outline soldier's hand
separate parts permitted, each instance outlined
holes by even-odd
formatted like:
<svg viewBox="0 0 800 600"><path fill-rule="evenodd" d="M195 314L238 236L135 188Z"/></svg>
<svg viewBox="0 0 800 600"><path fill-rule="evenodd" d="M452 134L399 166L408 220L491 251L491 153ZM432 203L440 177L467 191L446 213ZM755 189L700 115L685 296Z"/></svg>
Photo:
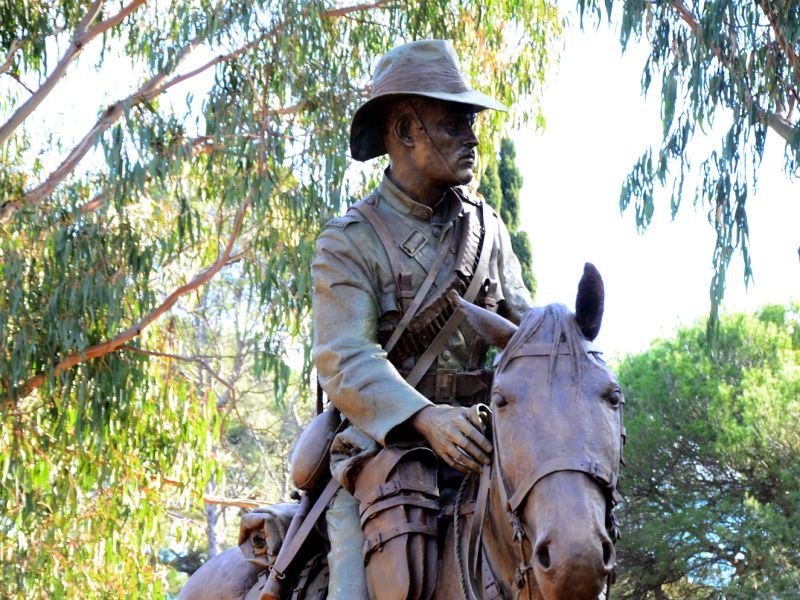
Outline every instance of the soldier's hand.
<svg viewBox="0 0 800 600"><path fill-rule="evenodd" d="M478 428L479 424L468 408L432 405L425 408L412 417L409 424L427 440L434 452L451 467L465 474L471 471L480 472L482 464L489 464L492 445Z"/></svg>

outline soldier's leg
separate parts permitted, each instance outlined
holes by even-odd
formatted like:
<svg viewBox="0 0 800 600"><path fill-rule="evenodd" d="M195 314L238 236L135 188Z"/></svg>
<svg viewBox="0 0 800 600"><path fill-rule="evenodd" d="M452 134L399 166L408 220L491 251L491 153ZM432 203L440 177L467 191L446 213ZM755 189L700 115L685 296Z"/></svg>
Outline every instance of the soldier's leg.
<svg viewBox="0 0 800 600"><path fill-rule="evenodd" d="M428 448L401 449L385 448L363 466L356 479L355 494L359 501L360 518L366 541L364 548L367 584L371 600L426 600L432 597L435 590L438 557L437 544L437 523L439 508L439 494L437 485L436 458Z"/></svg>
<svg viewBox="0 0 800 600"><path fill-rule="evenodd" d="M363 551L364 538L359 521L358 501L342 487L336 495L327 511L326 520L331 549L328 555L328 562L330 574L328 600L369 600L365 575Z"/></svg>

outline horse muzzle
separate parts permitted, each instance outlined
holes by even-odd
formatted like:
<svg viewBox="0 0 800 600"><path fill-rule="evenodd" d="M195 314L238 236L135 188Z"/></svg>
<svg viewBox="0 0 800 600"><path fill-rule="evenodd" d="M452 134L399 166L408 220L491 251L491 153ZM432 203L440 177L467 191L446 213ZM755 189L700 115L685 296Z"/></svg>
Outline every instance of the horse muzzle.
<svg viewBox="0 0 800 600"><path fill-rule="evenodd" d="M578 472L555 473L541 481L533 493L532 503L538 505L535 514L531 514L533 529L531 564L536 581L544 600L596 600L604 589L616 564L616 554L614 545L605 528L605 499L588 477Z"/></svg>

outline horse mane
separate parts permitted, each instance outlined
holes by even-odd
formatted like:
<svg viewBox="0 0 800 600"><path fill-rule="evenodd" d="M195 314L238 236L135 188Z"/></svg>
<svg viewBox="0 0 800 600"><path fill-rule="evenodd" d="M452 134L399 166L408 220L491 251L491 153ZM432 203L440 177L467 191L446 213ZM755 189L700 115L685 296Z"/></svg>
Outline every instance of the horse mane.
<svg viewBox="0 0 800 600"><path fill-rule="evenodd" d="M550 359L549 375L553 374L558 354L558 347L561 342L567 344L579 379L581 378L579 357L583 349L583 343L586 339L579 327L575 316L564 304L555 303L540 307L533 307L527 311L520 323L518 329L511 338L501 355L497 369L500 373L514 357L517 350L529 342L536 341L552 344Z"/></svg>

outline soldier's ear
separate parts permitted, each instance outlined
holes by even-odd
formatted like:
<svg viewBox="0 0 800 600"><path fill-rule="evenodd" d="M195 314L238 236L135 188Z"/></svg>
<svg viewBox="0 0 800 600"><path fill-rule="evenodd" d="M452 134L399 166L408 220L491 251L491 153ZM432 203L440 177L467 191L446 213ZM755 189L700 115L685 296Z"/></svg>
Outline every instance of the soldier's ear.
<svg viewBox="0 0 800 600"><path fill-rule="evenodd" d="M449 297L452 304L464 313L467 320L480 336L491 345L503 349L517 330L517 326L501 316L466 301L456 291L451 291Z"/></svg>
<svg viewBox="0 0 800 600"><path fill-rule="evenodd" d="M408 147L415 147L415 142L412 133L412 124L408 115L402 114L395 117L392 129L393 133L402 144Z"/></svg>

